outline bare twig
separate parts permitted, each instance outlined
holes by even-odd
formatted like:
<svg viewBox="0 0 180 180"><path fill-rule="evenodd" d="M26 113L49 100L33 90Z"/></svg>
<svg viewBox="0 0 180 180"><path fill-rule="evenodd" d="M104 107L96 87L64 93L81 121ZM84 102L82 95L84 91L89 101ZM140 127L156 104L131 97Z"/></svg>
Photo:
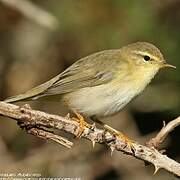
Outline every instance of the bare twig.
<svg viewBox="0 0 180 180"><path fill-rule="evenodd" d="M150 139L151 140L146 143L146 145L150 147L159 148L159 147L171 131L173 131L176 127L180 125L180 117L177 118L171 121L166 125L164 124L163 128L160 131L154 138Z"/></svg>
<svg viewBox="0 0 180 180"><path fill-rule="evenodd" d="M59 135L53 134L55 133L48 132L44 130L37 128L29 128L31 129L27 129L27 131L28 133L36 136L43 139L47 140L51 140L56 142L68 148L71 148L73 145L73 143L66 139L67 138L62 137Z"/></svg>
<svg viewBox="0 0 180 180"><path fill-rule="evenodd" d="M175 175L180 177L180 164L177 162L164 155L159 152L154 148L147 147L140 144L136 142L133 142L133 150L121 139L104 130L96 128L94 125L92 128L85 127L82 137L88 139L94 143L103 143L108 145L111 149L111 151L115 150L120 151L152 164L155 166L155 173L162 168ZM41 136L47 130L44 128L55 128L77 136L80 128L80 126L78 122L73 121L69 118L59 116L50 114L40 111L33 110L25 107L21 107L14 105L2 102L0 102L0 115L12 118L23 124L26 128L27 132L28 132L37 136ZM42 137L48 139L45 135ZM53 138L49 139L54 140Z"/></svg>
<svg viewBox="0 0 180 180"><path fill-rule="evenodd" d="M21 13L26 17L30 19L34 22L35 22L40 25L53 30L57 28L58 24L58 21L53 15L39 7L33 3L27 0L0 0L0 1L6 5L11 7L17 10Z"/></svg>

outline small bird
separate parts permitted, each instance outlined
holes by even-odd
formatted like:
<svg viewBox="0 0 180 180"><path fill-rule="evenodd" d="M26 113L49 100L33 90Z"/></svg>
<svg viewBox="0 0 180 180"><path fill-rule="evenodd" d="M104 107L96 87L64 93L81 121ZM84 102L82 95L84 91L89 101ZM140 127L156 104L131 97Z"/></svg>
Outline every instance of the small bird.
<svg viewBox="0 0 180 180"><path fill-rule="evenodd" d="M68 107L76 112L95 119L105 116L111 115L119 111L135 97L142 92L159 70L160 68L169 67L175 68L176 67L167 63L162 54L158 48L152 44L147 42L136 42L123 47L119 49L107 50L95 53L77 61L68 68L50 80L24 93L5 100L5 102L14 102L22 100L34 100L40 98L53 99L56 101L63 101ZM78 116L80 120L82 116ZM118 133L115 129L114 133ZM125 138L126 141L129 141Z"/></svg>

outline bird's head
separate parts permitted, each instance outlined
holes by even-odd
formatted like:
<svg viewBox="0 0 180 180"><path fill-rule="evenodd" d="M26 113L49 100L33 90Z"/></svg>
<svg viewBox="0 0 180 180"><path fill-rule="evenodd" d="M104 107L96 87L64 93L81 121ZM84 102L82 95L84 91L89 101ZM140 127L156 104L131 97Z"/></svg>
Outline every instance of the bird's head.
<svg viewBox="0 0 180 180"><path fill-rule="evenodd" d="M122 48L122 52L125 56L126 60L127 60L132 64L133 64L138 67L142 66L146 68L151 67L149 68L160 69L166 67L176 68L176 67L167 63L164 58L162 54L158 48L152 44L151 43L143 42L135 42L137 43L133 43Z"/></svg>

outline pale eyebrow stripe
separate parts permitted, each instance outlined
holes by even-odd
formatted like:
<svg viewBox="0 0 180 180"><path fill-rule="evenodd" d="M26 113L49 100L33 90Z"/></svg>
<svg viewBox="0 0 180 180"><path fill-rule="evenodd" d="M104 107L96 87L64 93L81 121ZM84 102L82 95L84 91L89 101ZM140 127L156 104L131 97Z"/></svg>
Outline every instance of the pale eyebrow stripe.
<svg viewBox="0 0 180 180"><path fill-rule="evenodd" d="M157 59L157 57L152 55L152 54L147 53L149 52L138 51L134 51L135 53L141 55L145 55L149 56L155 60Z"/></svg>

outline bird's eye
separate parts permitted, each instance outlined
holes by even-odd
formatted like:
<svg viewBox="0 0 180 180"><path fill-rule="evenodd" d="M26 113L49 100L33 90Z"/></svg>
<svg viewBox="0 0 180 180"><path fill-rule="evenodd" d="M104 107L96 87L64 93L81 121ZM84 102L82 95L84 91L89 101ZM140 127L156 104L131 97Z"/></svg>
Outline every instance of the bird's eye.
<svg viewBox="0 0 180 180"><path fill-rule="evenodd" d="M151 58L149 56L145 55L144 58L145 61L149 61Z"/></svg>

